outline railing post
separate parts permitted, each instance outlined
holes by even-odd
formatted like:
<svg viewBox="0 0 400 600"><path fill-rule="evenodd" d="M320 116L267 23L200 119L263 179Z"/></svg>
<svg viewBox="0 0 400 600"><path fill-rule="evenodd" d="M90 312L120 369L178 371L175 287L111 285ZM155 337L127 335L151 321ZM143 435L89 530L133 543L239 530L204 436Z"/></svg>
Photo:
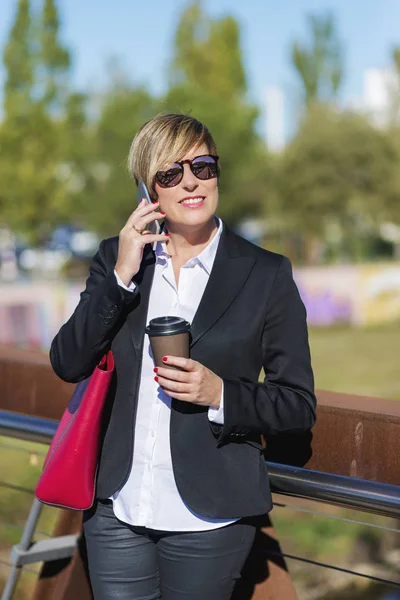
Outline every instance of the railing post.
<svg viewBox="0 0 400 600"><path fill-rule="evenodd" d="M3 591L1 600L11 600L12 598L20 576L23 563L20 560L20 552L24 553L29 550L36 527L42 508L42 504L35 498L32 504L19 545L14 547L11 554L12 562L11 572L10 573Z"/></svg>
<svg viewBox="0 0 400 600"><path fill-rule="evenodd" d="M38 578L32 595L31 600L93 600L86 569L85 547L80 539L77 549L72 557L59 560L52 560L44 562ZM81 533L82 527L82 513L79 511L65 510L61 510L55 528L53 535L55 537Z"/></svg>

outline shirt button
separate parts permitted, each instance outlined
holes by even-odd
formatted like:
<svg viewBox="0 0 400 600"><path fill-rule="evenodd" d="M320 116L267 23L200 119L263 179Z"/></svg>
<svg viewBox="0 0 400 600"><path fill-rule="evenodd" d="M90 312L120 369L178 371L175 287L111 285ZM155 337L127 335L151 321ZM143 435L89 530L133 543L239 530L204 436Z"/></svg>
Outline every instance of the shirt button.
<svg viewBox="0 0 400 600"><path fill-rule="evenodd" d="M151 437L154 438L155 436L155 431L152 430L151 433Z"/></svg>

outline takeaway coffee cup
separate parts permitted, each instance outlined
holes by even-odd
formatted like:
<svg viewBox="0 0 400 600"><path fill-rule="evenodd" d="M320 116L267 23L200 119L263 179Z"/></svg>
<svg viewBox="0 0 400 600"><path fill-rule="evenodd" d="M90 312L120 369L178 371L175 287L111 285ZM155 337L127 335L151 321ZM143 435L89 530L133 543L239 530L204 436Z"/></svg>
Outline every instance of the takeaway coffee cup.
<svg viewBox="0 0 400 600"><path fill-rule="evenodd" d="M190 323L180 317L174 316L165 316L152 319L149 323L145 330L149 337L152 350L156 366L162 366L172 368L177 368L162 362L162 356L169 355L189 358L189 351Z"/></svg>

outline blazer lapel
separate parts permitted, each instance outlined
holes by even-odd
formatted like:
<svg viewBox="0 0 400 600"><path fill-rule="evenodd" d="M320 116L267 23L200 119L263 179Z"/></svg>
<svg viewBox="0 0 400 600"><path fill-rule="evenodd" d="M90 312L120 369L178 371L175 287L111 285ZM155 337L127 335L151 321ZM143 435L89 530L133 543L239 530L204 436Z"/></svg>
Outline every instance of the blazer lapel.
<svg viewBox="0 0 400 600"><path fill-rule="evenodd" d="M214 263L203 295L192 322L191 331L191 348L206 333L227 310L245 284L255 264L255 259L249 256L240 256L235 251L234 235L225 225L218 247Z"/></svg>
<svg viewBox="0 0 400 600"><path fill-rule="evenodd" d="M128 316L127 321L130 331L134 347L137 353L140 354L142 350L148 310L150 291L154 275L155 265L155 254L149 244L145 248L140 270L134 279L140 289L136 297L136 302L133 302L132 310Z"/></svg>

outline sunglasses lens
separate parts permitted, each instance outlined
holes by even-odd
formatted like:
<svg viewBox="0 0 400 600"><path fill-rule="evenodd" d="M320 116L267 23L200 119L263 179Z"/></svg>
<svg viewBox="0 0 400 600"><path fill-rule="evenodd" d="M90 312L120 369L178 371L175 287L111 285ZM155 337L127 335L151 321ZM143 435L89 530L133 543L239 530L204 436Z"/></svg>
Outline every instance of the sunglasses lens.
<svg viewBox="0 0 400 600"><path fill-rule="evenodd" d="M205 180L217 177L219 173L218 162L217 158L207 155L197 157L192 161L183 161L190 163L192 172L198 179ZM181 182L183 175L183 166L178 163L174 163L171 167L165 170L159 170L156 174L156 180L161 187L174 187Z"/></svg>
<svg viewBox="0 0 400 600"><path fill-rule="evenodd" d="M194 159L192 163L192 171L195 176L201 180L205 180L217 177L218 173L218 164L216 160L211 156L199 156Z"/></svg>
<svg viewBox="0 0 400 600"><path fill-rule="evenodd" d="M178 184L182 178L183 170L179 164L175 163L167 170L161 170L156 173L156 179L159 184L163 187L172 187Z"/></svg>

